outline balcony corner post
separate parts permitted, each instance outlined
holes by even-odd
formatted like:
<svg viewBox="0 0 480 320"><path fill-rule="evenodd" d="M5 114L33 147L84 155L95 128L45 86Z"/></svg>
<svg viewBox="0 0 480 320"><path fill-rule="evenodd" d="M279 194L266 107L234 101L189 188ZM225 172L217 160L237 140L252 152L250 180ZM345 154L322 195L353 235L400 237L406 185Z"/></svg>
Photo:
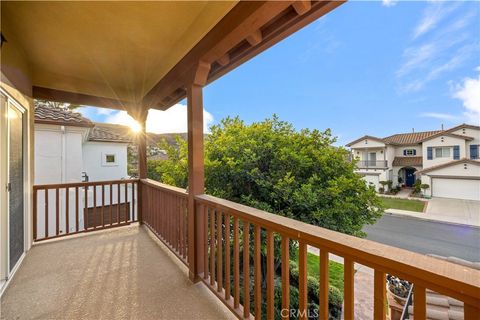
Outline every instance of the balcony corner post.
<svg viewBox="0 0 480 320"><path fill-rule="evenodd" d="M137 139L138 153L138 174L139 178L137 186L137 210L138 220L141 225L143 222L143 200L142 183L141 179L147 179L147 147L146 124L146 120L148 113L148 109L139 108L143 111L135 115L135 119L141 127L141 129L136 138Z"/></svg>
<svg viewBox="0 0 480 320"><path fill-rule="evenodd" d="M202 91L207 79L208 73L210 69L210 65L200 61L193 71L191 83L187 85L187 98L188 140L188 244L188 253L189 275L190 279L194 282L198 282L200 279L199 275L203 273L204 263L204 242L205 229L203 221L203 210L198 210L195 204L195 196L204 193L204 143L203 98Z"/></svg>

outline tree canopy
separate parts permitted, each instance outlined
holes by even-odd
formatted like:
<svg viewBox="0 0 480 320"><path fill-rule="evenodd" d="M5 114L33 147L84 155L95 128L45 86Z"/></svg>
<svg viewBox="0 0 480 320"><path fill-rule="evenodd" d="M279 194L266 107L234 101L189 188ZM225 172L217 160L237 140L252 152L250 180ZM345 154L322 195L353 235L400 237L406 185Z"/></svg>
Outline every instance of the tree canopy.
<svg viewBox="0 0 480 320"><path fill-rule="evenodd" d="M329 131L307 130L296 131L290 123L282 121L275 115L270 119L248 125L238 118L225 118L217 125L213 126L205 141L205 177L206 193L294 219L352 235L363 236L362 227L367 223L374 223L381 215L383 207L373 188L368 186L354 170L355 164L348 160L349 154L348 150L333 145L336 140ZM187 141L177 137L177 146L172 146L164 142L159 146L167 151L168 160L149 163L149 176L165 183L186 188L188 165Z"/></svg>

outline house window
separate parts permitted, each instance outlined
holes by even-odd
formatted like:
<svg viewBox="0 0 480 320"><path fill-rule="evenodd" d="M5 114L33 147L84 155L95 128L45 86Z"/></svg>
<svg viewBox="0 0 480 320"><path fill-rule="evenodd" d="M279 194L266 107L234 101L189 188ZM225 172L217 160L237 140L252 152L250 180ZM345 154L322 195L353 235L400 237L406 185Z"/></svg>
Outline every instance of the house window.
<svg viewBox="0 0 480 320"><path fill-rule="evenodd" d="M435 157L438 158L449 158L451 153L450 148L446 147L441 147L443 148L435 148Z"/></svg>
<svg viewBox="0 0 480 320"><path fill-rule="evenodd" d="M102 153L102 166L116 166L118 165L117 160L117 154L115 153Z"/></svg>
<svg viewBox="0 0 480 320"><path fill-rule="evenodd" d="M114 154L109 154L105 155L105 161L107 164L111 164L116 162L116 159Z"/></svg>
<svg viewBox="0 0 480 320"><path fill-rule="evenodd" d="M415 156L416 154L416 150L414 149L406 149L405 151L405 155L408 156Z"/></svg>

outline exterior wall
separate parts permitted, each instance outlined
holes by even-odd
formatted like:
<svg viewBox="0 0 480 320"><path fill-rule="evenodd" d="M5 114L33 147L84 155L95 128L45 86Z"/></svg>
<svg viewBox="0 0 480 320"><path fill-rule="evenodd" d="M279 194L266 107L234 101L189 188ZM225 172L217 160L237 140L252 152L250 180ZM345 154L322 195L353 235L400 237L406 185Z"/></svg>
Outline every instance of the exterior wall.
<svg viewBox="0 0 480 320"><path fill-rule="evenodd" d="M432 160L428 160L427 153L427 147L452 147L455 145L460 145L460 159L466 157L466 144L464 139L448 136L439 136L437 137L426 141L422 143L423 168L425 169L430 167L448 162L453 161L453 150L451 150L450 157L446 158L435 158L435 152ZM440 140L443 138L443 142Z"/></svg>
<svg viewBox="0 0 480 320"><path fill-rule="evenodd" d="M385 181L389 180L389 170L360 169L355 172L361 175L366 182L367 184L372 183L374 186L377 192L380 186L379 181Z"/></svg>
<svg viewBox="0 0 480 320"><path fill-rule="evenodd" d="M364 139L350 146L351 149L355 149L374 148L384 148L385 146L386 145L382 142L370 139Z"/></svg>
<svg viewBox="0 0 480 320"><path fill-rule="evenodd" d="M35 179L35 184L67 183L72 182L80 182L82 169L82 144L88 129L82 128L47 125L41 125L37 124L35 127L35 168L36 172Z"/></svg>
<svg viewBox="0 0 480 320"><path fill-rule="evenodd" d="M83 170L89 177L89 181L118 180L127 177L127 143L99 142L85 142L83 149ZM105 164L103 159L105 154L116 154L116 164Z"/></svg>
<svg viewBox="0 0 480 320"><path fill-rule="evenodd" d="M392 168L393 164L393 161L395 156L395 152L396 148L393 146L388 145L386 149L386 156L387 164L388 168Z"/></svg>
<svg viewBox="0 0 480 320"><path fill-rule="evenodd" d="M416 150L416 156L422 156L422 146L420 145L411 145L409 146L399 146L395 147L395 155L393 156L399 157L403 157L404 155L404 153L403 153L405 149L412 149Z"/></svg>
<svg viewBox="0 0 480 320"><path fill-rule="evenodd" d="M368 158L368 154L371 153L376 153L376 161L379 161L386 160L386 156L384 148L370 148L366 149L364 148L362 149L353 149L353 154L354 158L355 158L362 161L365 160L369 160Z"/></svg>
<svg viewBox="0 0 480 320"><path fill-rule="evenodd" d="M465 128L464 129L460 129L453 132L455 134L468 136L474 138L474 140L466 142L466 157L470 159L471 158L470 151L470 145L480 145L480 131L479 129Z"/></svg>

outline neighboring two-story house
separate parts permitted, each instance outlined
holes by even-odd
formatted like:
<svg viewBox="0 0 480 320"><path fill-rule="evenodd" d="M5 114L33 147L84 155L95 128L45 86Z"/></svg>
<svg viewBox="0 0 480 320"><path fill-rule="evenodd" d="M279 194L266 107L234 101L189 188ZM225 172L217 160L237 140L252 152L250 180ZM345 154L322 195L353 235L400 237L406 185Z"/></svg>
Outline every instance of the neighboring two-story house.
<svg viewBox="0 0 480 320"><path fill-rule="evenodd" d="M67 109L41 105L35 108L35 184L68 183L86 181L116 180L127 178L127 146L130 141L114 132L102 124L94 123L80 114Z"/></svg>
<svg viewBox="0 0 480 320"><path fill-rule="evenodd" d="M411 188L417 179L430 186L426 192L429 196L473 200L480 200L480 162L479 157L480 149L480 126L464 124L445 130L396 134L383 138L371 136L364 136L345 145L351 149L353 157L358 160L357 171L369 183L373 184L377 190L380 186L379 182L392 180L394 186L400 185Z"/></svg>

